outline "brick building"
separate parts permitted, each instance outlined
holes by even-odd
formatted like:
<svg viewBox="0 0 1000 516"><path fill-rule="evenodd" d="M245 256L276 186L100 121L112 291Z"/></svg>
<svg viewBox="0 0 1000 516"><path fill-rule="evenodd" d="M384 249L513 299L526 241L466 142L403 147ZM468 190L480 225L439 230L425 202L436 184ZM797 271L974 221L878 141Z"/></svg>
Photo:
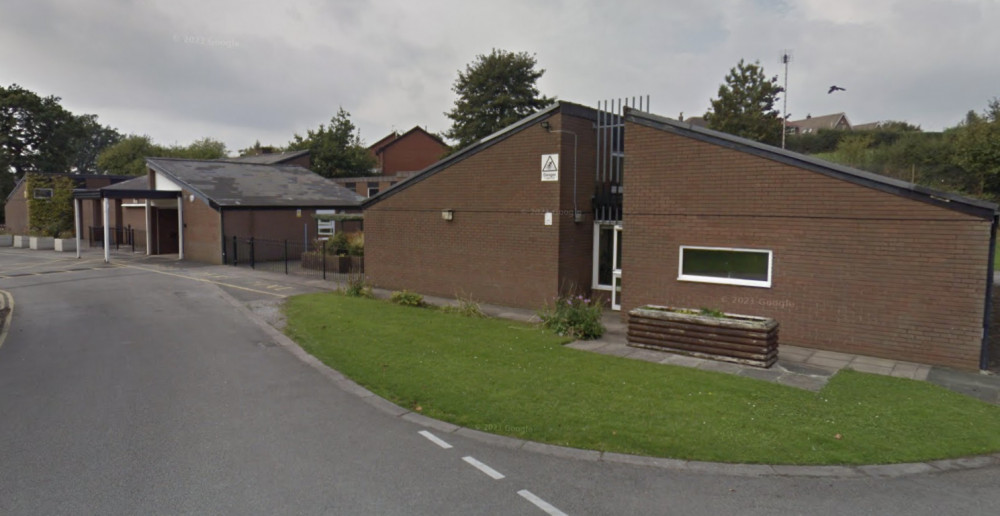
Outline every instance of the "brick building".
<svg viewBox="0 0 1000 516"><path fill-rule="evenodd" d="M483 302L537 309L570 290L607 296L613 308L627 310L645 304L703 307L778 319L783 343L969 369L985 367L988 305L997 205L928 189L635 110L611 114L562 101L446 158L408 181L365 202L367 274L376 286L444 296L468 296ZM546 158L556 157L546 176Z"/></svg>
<svg viewBox="0 0 1000 516"><path fill-rule="evenodd" d="M336 182L364 197L371 197L415 175L420 171L440 160L449 151L449 147L437 136L427 132L418 126L401 135L394 131L369 147L368 151L376 161L375 174L368 176L333 178Z"/></svg>
<svg viewBox="0 0 1000 516"><path fill-rule="evenodd" d="M357 212L362 198L331 181L299 166L261 164L231 161L147 158L148 176L105 188L77 191L75 197L92 205L106 202L109 215L133 227L142 229L143 241L149 240L147 250L152 254L181 254L183 258L214 264L226 263L232 237L296 242L304 246L318 237L317 212Z"/></svg>
<svg viewBox="0 0 1000 516"><path fill-rule="evenodd" d="M4 208L5 212L5 225L7 230L16 234L27 235L30 230L29 226L30 216L28 199L40 195L46 195L51 196L51 192L27 192L27 179L24 175L17 183L6 199ZM35 175L52 178L57 177L67 177L73 180L76 188L100 188L128 180L131 176L106 175L94 174L43 173ZM99 224L100 218L100 211L90 210L81 214L84 226Z"/></svg>

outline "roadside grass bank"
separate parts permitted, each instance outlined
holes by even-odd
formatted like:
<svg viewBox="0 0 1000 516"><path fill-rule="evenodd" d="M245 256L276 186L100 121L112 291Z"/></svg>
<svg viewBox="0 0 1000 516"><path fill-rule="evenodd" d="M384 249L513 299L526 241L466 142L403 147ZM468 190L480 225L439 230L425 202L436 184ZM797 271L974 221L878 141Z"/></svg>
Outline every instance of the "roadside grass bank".
<svg viewBox="0 0 1000 516"><path fill-rule="evenodd" d="M753 379L596 354L563 347L566 339L536 327L506 320L472 318L430 309L394 305L384 301L324 293L289 298L285 307L288 335L314 356L384 398L425 415L462 426L528 440L578 448L682 459L739 463L843 465L912 462L990 453L1000 450L1000 408L923 382L845 371L834 376L822 391L815 393Z"/></svg>

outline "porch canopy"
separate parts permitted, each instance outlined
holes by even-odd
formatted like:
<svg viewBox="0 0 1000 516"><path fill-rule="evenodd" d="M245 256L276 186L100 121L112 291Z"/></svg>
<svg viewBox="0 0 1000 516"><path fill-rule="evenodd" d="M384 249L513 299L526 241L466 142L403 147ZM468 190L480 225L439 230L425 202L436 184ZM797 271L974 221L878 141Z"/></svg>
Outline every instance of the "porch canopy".
<svg viewBox="0 0 1000 516"><path fill-rule="evenodd" d="M104 259L105 263L110 263L110 226L109 222L110 200L115 199L143 199L145 206L145 229L148 234L151 225L150 216L151 201L158 200L176 200L178 215L179 259L183 259L183 235L184 225L182 196L183 192L179 190L154 190L149 188L149 177L144 175L113 185L96 189L77 189L73 191L74 205L74 221L76 244L76 257L80 258L81 246L81 200L91 200L102 203L102 216ZM152 254L151 239L146 237L147 255Z"/></svg>

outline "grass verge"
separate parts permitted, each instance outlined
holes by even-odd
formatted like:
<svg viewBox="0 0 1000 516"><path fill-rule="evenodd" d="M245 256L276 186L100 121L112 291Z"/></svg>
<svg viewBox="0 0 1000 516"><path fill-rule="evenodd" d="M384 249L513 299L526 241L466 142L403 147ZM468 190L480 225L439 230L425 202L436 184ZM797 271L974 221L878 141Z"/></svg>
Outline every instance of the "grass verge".
<svg viewBox="0 0 1000 516"><path fill-rule="evenodd" d="M432 417L475 429L536 441L579 448L695 460L747 463L796 464L862 464L911 462L1000 451L1000 408L921 382L848 371L838 373L820 393L814 393L747 378L605 356L562 347L565 339L529 325L499 319L480 319L334 294L316 294L289 298L286 308L288 334L312 355L390 401Z"/></svg>

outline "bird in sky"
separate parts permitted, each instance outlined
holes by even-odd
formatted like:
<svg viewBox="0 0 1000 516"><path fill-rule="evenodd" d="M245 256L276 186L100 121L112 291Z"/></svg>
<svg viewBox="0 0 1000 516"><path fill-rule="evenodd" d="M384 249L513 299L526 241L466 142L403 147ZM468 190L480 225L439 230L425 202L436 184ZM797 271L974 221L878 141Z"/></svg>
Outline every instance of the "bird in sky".
<svg viewBox="0 0 1000 516"><path fill-rule="evenodd" d="M846 89L835 85L834 85L829 88L828 93L829 94L831 94L836 91L846 91Z"/></svg>

